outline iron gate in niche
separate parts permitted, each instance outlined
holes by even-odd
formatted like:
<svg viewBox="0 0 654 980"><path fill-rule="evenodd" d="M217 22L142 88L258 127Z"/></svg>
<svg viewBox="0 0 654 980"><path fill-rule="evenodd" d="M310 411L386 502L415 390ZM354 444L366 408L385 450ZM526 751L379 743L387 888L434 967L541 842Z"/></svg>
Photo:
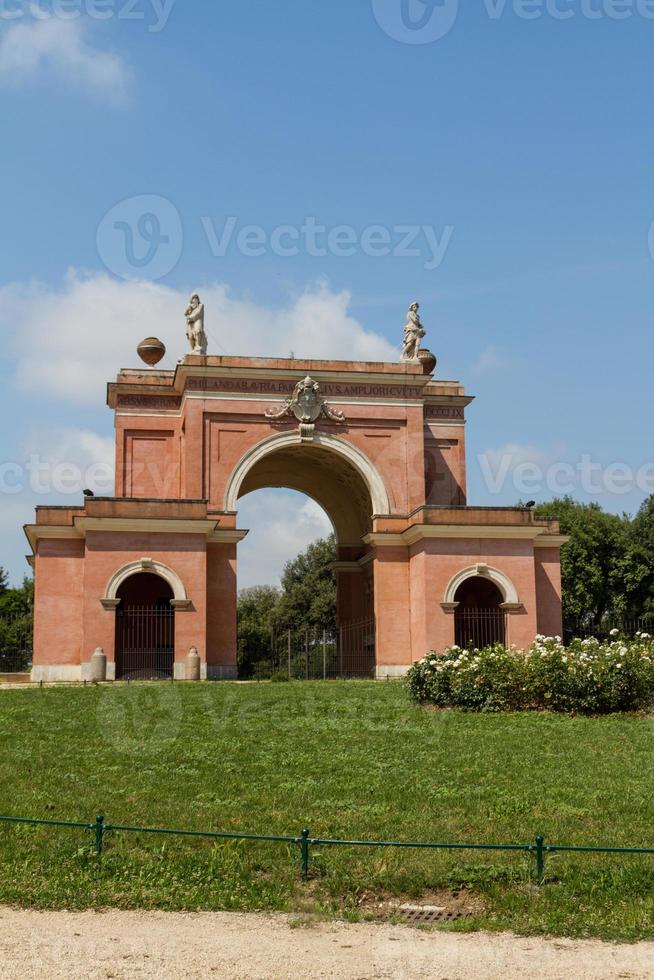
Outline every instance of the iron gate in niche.
<svg viewBox="0 0 654 980"><path fill-rule="evenodd" d="M116 680L148 680L171 679L174 674L174 654L175 612L168 600L156 604L119 606L116 611Z"/></svg>
<svg viewBox="0 0 654 980"><path fill-rule="evenodd" d="M462 648L472 647L479 649L499 643L506 646L507 630L507 613L499 608L487 608L459 607L455 613L455 643Z"/></svg>

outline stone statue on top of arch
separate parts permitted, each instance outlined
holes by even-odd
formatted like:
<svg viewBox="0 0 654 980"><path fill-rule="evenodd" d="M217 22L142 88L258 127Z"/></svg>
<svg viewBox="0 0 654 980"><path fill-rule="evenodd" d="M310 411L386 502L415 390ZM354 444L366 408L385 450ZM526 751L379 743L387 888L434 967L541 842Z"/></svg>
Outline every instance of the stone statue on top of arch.
<svg viewBox="0 0 654 980"><path fill-rule="evenodd" d="M207 338L204 327L204 305L201 301L197 293L192 296L188 307L185 312L187 327L186 333L190 346L190 352L197 355L206 356L207 352Z"/></svg>
<svg viewBox="0 0 654 980"><path fill-rule="evenodd" d="M404 328L403 347L401 361L418 361L422 340L426 335L426 331L420 320L419 305L416 301L410 306L407 317L407 322Z"/></svg>

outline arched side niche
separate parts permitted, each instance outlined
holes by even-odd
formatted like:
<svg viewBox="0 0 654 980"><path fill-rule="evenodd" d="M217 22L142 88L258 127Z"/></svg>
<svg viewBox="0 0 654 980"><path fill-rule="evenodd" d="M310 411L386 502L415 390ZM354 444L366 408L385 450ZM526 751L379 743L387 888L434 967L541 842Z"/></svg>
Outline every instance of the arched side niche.
<svg viewBox="0 0 654 980"><path fill-rule="evenodd" d="M166 581L173 593L172 606L177 609L189 608L191 604L182 581L174 570L160 562L148 558L144 558L123 566L114 573L107 584L101 603L105 609L114 609L121 603L118 593L122 585L132 576L144 573L154 574Z"/></svg>
<svg viewBox="0 0 654 980"><path fill-rule="evenodd" d="M505 573L498 569L488 565L480 563L466 568L458 572L449 582L441 605L445 612L454 612L458 605L456 595L461 585L467 580L474 577L485 578L494 584L499 590L502 596L502 608L508 611L516 611L522 609L522 604L517 590L513 582Z"/></svg>
<svg viewBox="0 0 654 980"><path fill-rule="evenodd" d="M310 443L303 442L296 432L272 436L253 447L242 457L231 476L225 493L225 510L235 511L240 497L259 489L281 487L298 491L314 499L325 511L333 523L339 545L360 545L361 539L370 529L373 515L389 513L390 508L388 495L383 480L371 462L362 452L343 440L327 434L317 434Z"/></svg>

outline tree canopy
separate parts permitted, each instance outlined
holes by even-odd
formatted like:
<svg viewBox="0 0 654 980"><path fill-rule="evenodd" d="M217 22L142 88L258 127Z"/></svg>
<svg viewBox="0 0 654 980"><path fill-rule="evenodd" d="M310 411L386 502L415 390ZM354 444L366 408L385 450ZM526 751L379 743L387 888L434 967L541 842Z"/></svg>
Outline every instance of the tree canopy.
<svg viewBox="0 0 654 980"><path fill-rule="evenodd" d="M305 552L286 564L281 578L282 590L275 617L276 625L280 628L331 630L336 628L336 589L335 578L330 566L336 558L336 547L333 533L328 538L319 540L309 545Z"/></svg>
<svg viewBox="0 0 654 980"><path fill-rule="evenodd" d="M538 506L536 515L554 517L559 520L562 533L570 536L571 541L562 548L561 557L564 619L584 621L590 625L601 622L602 618L635 619L654 612L654 495L645 501L635 517L606 513L598 503L579 503L570 497L558 498Z"/></svg>
<svg viewBox="0 0 654 980"><path fill-rule="evenodd" d="M10 669L15 670L17 665L16 656L24 658L25 670L31 657L32 633L32 616L34 589L33 579L25 578L21 586L17 588L9 588L5 574L0 577L0 645L0 671L3 666L7 667L6 658L15 658L9 660Z"/></svg>
<svg viewBox="0 0 654 980"><path fill-rule="evenodd" d="M331 536L310 544L306 550L286 564L281 579L281 588L258 586L242 590L238 598L238 663L241 676L249 676L252 665L268 657L276 637L287 630L332 631L336 625L336 588L334 576L329 566L336 558L335 538Z"/></svg>
<svg viewBox="0 0 654 980"><path fill-rule="evenodd" d="M10 588L4 570L0 568L0 618L9 619L15 619L21 617L31 617L34 597L34 581L30 578L24 578L22 585L17 588Z"/></svg>

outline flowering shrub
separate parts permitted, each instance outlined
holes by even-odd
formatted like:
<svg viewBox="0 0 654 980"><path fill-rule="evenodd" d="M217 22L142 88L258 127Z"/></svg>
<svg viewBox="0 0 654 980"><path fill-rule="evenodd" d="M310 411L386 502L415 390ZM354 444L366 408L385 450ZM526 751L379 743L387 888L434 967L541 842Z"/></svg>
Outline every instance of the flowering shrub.
<svg viewBox="0 0 654 980"><path fill-rule="evenodd" d="M559 637L549 639L540 635L526 651L495 645L480 650L451 647L441 655L429 654L411 668L408 677L408 688L412 699L418 703L480 711L533 710L541 709L585 713L604 713L649 709L654 706L654 642L648 634L640 633L633 640L622 639L615 630L610 642L601 642L595 639L575 640L566 648Z"/></svg>

